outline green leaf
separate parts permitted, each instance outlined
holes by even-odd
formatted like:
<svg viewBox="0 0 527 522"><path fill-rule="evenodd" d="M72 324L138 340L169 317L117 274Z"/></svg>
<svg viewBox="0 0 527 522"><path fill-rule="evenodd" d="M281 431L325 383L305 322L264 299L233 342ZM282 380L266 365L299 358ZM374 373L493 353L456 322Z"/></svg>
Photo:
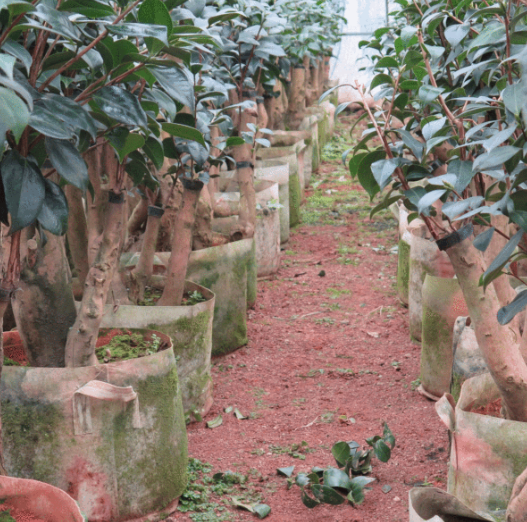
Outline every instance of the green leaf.
<svg viewBox="0 0 527 522"><path fill-rule="evenodd" d="M21 61L25 68L28 74L32 63L32 58L30 53L21 45L13 40L7 39L2 46L2 51L6 52Z"/></svg>
<svg viewBox="0 0 527 522"><path fill-rule="evenodd" d="M384 423L383 430L383 439L391 448L392 449L395 447L396 441L394 436L387 424L388 423Z"/></svg>
<svg viewBox="0 0 527 522"><path fill-rule="evenodd" d="M388 158L390 159L385 159L374 162L371 166L371 169L376 181L379 186L381 191L392 181L392 175L400 164L400 158Z"/></svg>
<svg viewBox="0 0 527 522"><path fill-rule="evenodd" d="M518 294L512 302L505 306L500 309L497 314L498 321L501 325L505 325L509 323L516 315L524 310L527 305L527 289Z"/></svg>
<svg viewBox="0 0 527 522"><path fill-rule="evenodd" d="M302 487L308 485L310 482L309 476L304 473L299 473L295 479L295 483L299 486Z"/></svg>
<svg viewBox="0 0 527 522"><path fill-rule="evenodd" d="M469 34L470 30L470 24L466 23L468 24L451 25L445 29L445 32L444 32L446 40L453 46L451 47L457 47L465 37Z"/></svg>
<svg viewBox="0 0 527 522"><path fill-rule="evenodd" d="M11 218L11 233L18 231L33 223L39 214L44 202L46 191L44 179L33 158L23 158L16 150L12 150L6 153L0 165L0 172L5 192L5 197L7 205Z"/></svg>
<svg viewBox="0 0 527 522"><path fill-rule="evenodd" d="M382 58L375 63L375 68L398 68L399 66L398 62L392 57L387 56Z"/></svg>
<svg viewBox="0 0 527 522"><path fill-rule="evenodd" d="M194 141L201 144L201 145L205 146L205 142L203 136L200 131L192 127L185 125L173 123L162 123L162 129L169 134L176 137L187 140Z"/></svg>
<svg viewBox="0 0 527 522"><path fill-rule="evenodd" d="M278 468L277 471L278 474L281 475L288 477L288 478L292 476L292 475L294 471L295 467L294 465L292 466L282 468Z"/></svg>
<svg viewBox="0 0 527 522"><path fill-rule="evenodd" d="M364 500L364 495L363 488L358 484L352 484L352 488L351 490L346 497L349 502L353 505L360 505Z"/></svg>
<svg viewBox="0 0 527 522"><path fill-rule="evenodd" d="M418 89L421 84L421 82L417 80L403 80L400 84L400 88L403 90L414 90Z"/></svg>
<svg viewBox="0 0 527 522"><path fill-rule="evenodd" d="M35 105L29 119L29 125L39 132L46 136L58 139L71 139L73 136L73 130L60 119L60 114L55 115L45 107L39 105Z"/></svg>
<svg viewBox="0 0 527 522"><path fill-rule="evenodd" d="M115 16L116 13L112 7L106 4L93 0L67 0L61 4L59 8L60 11L68 11L84 15L86 17L95 19Z"/></svg>
<svg viewBox="0 0 527 522"><path fill-rule="evenodd" d="M149 25L166 26L167 36L171 35L173 26L172 19L168 10L162 0L145 0L141 5L138 11L138 18L139 22ZM149 50L153 53L159 52L163 47L160 42L156 42L154 38L145 38L145 42Z"/></svg>
<svg viewBox="0 0 527 522"><path fill-rule="evenodd" d="M226 146L229 147L243 145L245 144L245 140L242 138L238 136L232 136L227 138L226 142Z"/></svg>
<svg viewBox="0 0 527 522"><path fill-rule="evenodd" d="M0 87L0 147L3 146L6 133L11 130L17 144L28 123L30 118L29 110L24 102L10 90Z"/></svg>
<svg viewBox="0 0 527 522"><path fill-rule="evenodd" d="M516 211L510 212L509 215L510 219L519 226L525 231L527 232L527 212L522 210L518 210Z"/></svg>
<svg viewBox="0 0 527 522"><path fill-rule="evenodd" d="M417 210L419 214L426 213L427 216L430 206L443 196L446 192L446 190L434 190L426 193L419 201L417 206Z"/></svg>
<svg viewBox="0 0 527 522"><path fill-rule="evenodd" d="M147 117L137 97L124 89L116 86L108 86L101 89L93 95L93 99L101 110L108 116L121 123L132 126L147 127Z"/></svg>
<svg viewBox="0 0 527 522"><path fill-rule="evenodd" d="M468 48L468 52L478 47L495 45L504 41L506 37L506 33L505 26L501 23L496 22L496 23L490 22L492 23L487 24L478 36L473 40L471 42Z"/></svg>
<svg viewBox="0 0 527 522"><path fill-rule="evenodd" d="M168 38L167 27L164 25L159 25L135 23L124 23L126 24L106 25L107 30L111 33L121 36L143 38L155 38L167 46L169 45Z"/></svg>
<svg viewBox="0 0 527 522"><path fill-rule="evenodd" d="M271 513L271 507L265 504L258 504L253 506L253 512L257 514L260 520L266 517Z"/></svg>
<svg viewBox="0 0 527 522"><path fill-rule="evenodd" d="M520 230L511 238L505 246L491 263L480 279L480 285L486 287L501 274L503 267L508 263L511 256L514 252L520 241L525 231Z"/></svg>
<svg viewBox="0 0 527 522"><path fill-rule="evenodd" d="M506 108L516 116L519 116L521 113L525 98L523 91L523 85L521 81L512 85L507 86L502 92L502 97Z"/></svg>
<svg viewBox="0 0 527 522"><path fill-rule="evenodd" d="M307 494L305 490L303 490L302 493L302 501L303 503L307 508L311 509L319 505L320 503L317 499L313 499Z"/></svg>
<svg viewBox="0 0 527 522"><path fill-rule="evenodd" d="M340 467L344 466L350 457L350 448L347 442L341 441L334 444L331 451L333 456Z"/></svg>
<svg viewBox="0 0 527 522"><path fill-rule="evenodd" d="M444 204L442 208L443 214L447 216L450 220L454 220L458 216L468 211L479 207L484 200L484 198L480 196L476 196L465 199L462 199L458 201L454 202L449 201Z"/></svg>
<svg viewBox="0 0 527 522"><path fill-rule="evenodd" d="M359 477L354 477L351 481L352 485L357 485L363 488L367 485L375 481L376 479L372 477L358 476Z"/></svg>
<svg viewBox="0 0 527 522"><path fill-rule="evenodd" d="M331 468L327 468L324 472L323 477L324 485L334 488L340 488L348 490L352 489L351 488L351 484L349 476L343 471L339 469Z"/></svg>
<svg viewBox="0 0 527 522"><path fill-rule="evenodd" d="M456 159L449 163L447 170L447 174L453 174L456 176L457 180L455 184L455 190L459 193L463 192L470 183L475 174L472 170L472 161L463 161Z"/></svg>
<svg viewBox="0 0 527 522"><path fill-rule="evenodd" d="M316 499L322 502L332 505L339 505L344 503L346 499L332 488L328 486L324 485L312 485L311 489Z"/></svg>
<svg viewBox="0 0 527 522"><path fill-rule="evenodd" d="M445 90L442 88L436 87L429 85L422 85L419 90L418 95L419 99L425 103L425 104L429 104L436 100Z"/></svg>
<svg viewBox="0 0 527 522"><path fill-rule="evenodd" d="M383 440L379 440L374 443L373 447L376 457L382 462L387 462L390 458L391 454L391 450L389 446Z"/></svg>
<svg viewBox="0 0 527 522"><path fill-rule="evenodd" d="M87 165L73 144L66 140L59 140L52 138L46 137L45 142L46 150L50 161L59 174L67 181L81 190L86 190L89 181Z"/></svg>
<svg viewBox="0 0 527 522"><path fill-rule="evenodd" d="M170 68L162 67L152 67L150 70L154 75L163 89L170 97L188 107L194 112L195 101L194 94L194 88L193 81L188 72L175 67Z"/></svg>
<svg viewBox="0 0 527 522"><path fill-rule="evenodd" d="M124 132L122 136L114 134L110 135L108 139L119 156L119 162L123 163L128 155L129 154L134 151L141 148L145 142L145 138L139 134L134 132L130 132L124 136ZM128 130L122 128L119 130L125 131Z"/></svg>
<svg viewBox="0 0 527 522"><path fill-rule="evenodd" d="M495 229L492 227L481 233L474 239L473 243L474 247L482 252L485 252L489 245L492 239Z"/></svg>
<svg viewBox="0 0 527 522"><path fill-rule="evenodd" d="M430 140L436 133L442 130L445 126L446 121L446 117L443 117L430 121L422 127L423 138L424 137L426 141Z"/></svg>
<svg viewBox="0 0 527 522"><path fill-rule="evenodd" d="M375 87L386 84L393 85L393 78L390 76L386 74L381 73L381 74L376 75L373 79L370 85L370 90L373 90Z"/></svg>
<svg viewBox="0 0 527 522"><path fill-rule="evenodd" d="M396 132L401 135L401 137L404 143L412 152L419 162L421 162L423 157L424 150L424 146L421 142L414 138L410 132L402 129L397 129Z"/></svg>
<svg viewBox="0 0 527 522"><path fill-rule="evenodd" d="M79 104L67 97L48 93L39 100L39 104L50 114L55 115L66 124L67 127L76 131L79 129L86 130L94 139L97 133L97 127L95 121L87 111Z"/></svg>
<svg viewBox="0 0 527 522"><path fill-rule="evenodd" d="M68 225L68 206L66 198L61 188L56 184L48 179L44 178L45 190L45 197L40 211L36 219L44 229L55 235L60 236L64 235L67 231Z"/></svg>
<svg viewBox="0 0 527 522"><path fill-rule="evenodd" d="M213 429L218 427L222 425L223 421L222 417L223 416L219 415L214 419L212 420L207 422L207 427Z"/></svg>
<svg viewBox="0 0 527 522"><path fill-rule="evenodd" d="M473 172L479 172L492 169L500 166L504 163L509 160L519 152L522 150L513 146L503 146L496 149L489 153L484 153L477 157L473 164L472 168Z"/></svg>
<svg viewBox="0 0 527 522"><path fill-rule="evenodd" d="M155 138L149 136L142 148L144 152L152 162L157 170L161 169L163 165L164 161L164 152L162 144Z"/></svg>
<svg viewBox="0 0 527 522"><path fill-rule="evenodd" d="M385 152L382 150L378 150L370 153L365 156L360 163L357 170L359 181L369 195L371 200L380 190L380 189L372 173L371 166L375 162L385 158Z"/></svg>
<svg viewBox="0 0 527 522"><path fill-rule="evenodd" d="M406 66L407 70L410 70L423 61L423 58L421 53L417 51L413 50L409 50L406 54L403 62Z"/></svg>

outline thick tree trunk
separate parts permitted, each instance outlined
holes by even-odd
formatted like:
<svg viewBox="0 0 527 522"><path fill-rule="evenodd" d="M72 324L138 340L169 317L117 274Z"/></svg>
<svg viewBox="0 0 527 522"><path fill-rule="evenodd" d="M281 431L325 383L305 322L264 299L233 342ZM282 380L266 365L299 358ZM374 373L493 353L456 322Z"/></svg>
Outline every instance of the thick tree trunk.
<svg viewBox="0 0 527 522"><path fill-rule="evenodd" d="M81 190L72 185L66 185L65 189L65 193L68 203L69 210L67 238L70 254L81 285L83 285L89 269L88 256L88 231L83 199Z"/></svg>
<svg viewBox="0 0 527 522"><path fill-rule="evenodd" d="M97 254L86 279L83 297L77 318L68 336L66 347L66 367L88 366L96 364L95 347L105 305L114 274L118 266L122 233L125 223L123 208L125 200L123 195L110 192L106 215L104 231Z"/></svg>
<svg viewBox="0 0 527 522"><path fill-rule="evenodd" d="M292 74L292 78L291 95L289 100L289 104L287 116L287 120L290 128L290 130L296 130L299 126L304 116L306 107L305 102L305 96L306 92L305 83L306 71L304 65L295 65Z"/></svg>
<svg viewBox="0 0 527 522"><path fill-rule="evenodd" d="M253 237L256 224L256 196L254 186L254 160L252 147L249 143L234 148L232 155L236 162L237 178L239 183L240 197L240 212L238 224L231 234L231 238L234 240ZM240 121L240 125L237 133L250 132L248 124L252 124L256 125L258 115L255 107L250 109L246 109L241 112ZM255 95L254 91L244 91L244 100L254 100Z"/></svg>
<svg viewBox="0 0 527 522"><path fill-rule="evenodd" d="M506 514L506 522L527 522L527 468L516 480L512 492Z"/></svg>
<svg viewBox="0 0 527 522"><path fill-rule="evenodd" d="M212 246L213 240L212 222L213 220L213 209L211 197L206 187L201 192L198 202L193 230L192 250L200 250Z"/></svg>
<svg viewBox="0 0 527 522"><path fill-rule="evenodd" d="M446 251L451 261L463 292L472 322L474 326L477 340L490 372L503 397L503 401L509 419L527 422L527 366L521 354L515 333L506 326L500 326L496 318L497 313L501 306L493 286L488 286L485 292L479 285L479 279L485 268L481 254L472 244L474 237L471 235L462 241L449 247Z"/></svg>
<svg viewBox="0 0 527 522"><path fill-rule="evenodd" d="M14 294L12 300L13 309L20 334L25 346L30 365L36 367L65 367L65 347L69 332L76 319L76 310L72 287L72 279L63 239L46 232L47 242L43 245L42 237L39 246L34 239L28 241L27 256L21 274L19 289Z"/></svg>
<svg viewBox="0 0 527 522"><path fill-rule="evenodd" d="M141 251L137 265L132 271L130 275L130 285L129 296L131 301L136 303L143 300L145 288L153 273L153 266L160 226L161 220L165 210L156 206L149 206L147 222Z"/></svg>
<svg viewBox="0 0 527 522"><path fill-rule="evenodd" d="M168 265L165 286L162 296L156 305L161 306L179 306L182 301L189 256L191 251L193 230L197 205L203 185L201 181L181 178L183 186L183 193L182 204L176 215L176 219L174 225L171 254Z"/></svg>

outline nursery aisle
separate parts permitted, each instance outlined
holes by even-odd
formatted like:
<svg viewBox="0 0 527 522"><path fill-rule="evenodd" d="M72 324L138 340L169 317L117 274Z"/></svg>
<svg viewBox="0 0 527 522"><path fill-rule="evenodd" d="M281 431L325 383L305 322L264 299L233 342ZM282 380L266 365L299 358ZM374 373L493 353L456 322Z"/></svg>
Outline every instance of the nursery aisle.
<svg viewBox="0 0 527 522"><path fill-rule="evenodd" d="M340 159L342 152L352 144L347 132L356 115L341 117L336 136L325 150L320 171L313 180L303 211L303 224L293 231L277 277L259 282L256 309L249 311L249 344L235 353L214 360L214 405L204 421L189 426L189 454L194 459L195 479L181 505L199 506L203 512L177 513L172 520L258 520L257 516L232 506L232 496L242 503L263 502L273 510L266 520L289 522L331 521L352 522L399 522L408 521L408 490L414 485L428 483L446 489L447 433L435 414L434 404L413 391L418 386L420 346L409 341L408 311L399 304L395 293L397 227L389 212L382 212L369 221L370 202L359 184L352 182ZM276 468L295 465L294 475L317 466L336 466L330 450L334 442L354 440L365 446L364 439L382 433L383 422L387 422L397 441L391 460L385 464L374 458L372 477L376 478L361 507L321 505L311 510L303 506L298 485L287 489L287 477L277 475ZM205 477L229 470L234 473L230 478L234 485L216 484ZM221 415L223 424L211 429L205 424ZM229 407L236 408L248 419L238 420ZM360 135L360 125L353 134Z"/></svg>

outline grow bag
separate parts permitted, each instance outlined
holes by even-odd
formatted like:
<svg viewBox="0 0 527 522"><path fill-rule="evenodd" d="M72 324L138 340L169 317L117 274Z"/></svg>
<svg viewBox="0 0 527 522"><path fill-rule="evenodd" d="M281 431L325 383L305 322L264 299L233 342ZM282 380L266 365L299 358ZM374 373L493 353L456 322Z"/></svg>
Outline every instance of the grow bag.
<svg viewBox="0 0 527 522"><path fill-rule="evenodd" d="M20 478L31 478L46 482L68 492L78 503L90 522L119 522L163 511L163 516L174 511L179 497L185 489L187 480L187 438L174 352L169 337L159 332L154 332L169 348L150 356L89 367L59 368L4 367L0 388L2 404L3 444L6 469L10 475Z"/></svg>
<svg viewBox="0 0 527 522"><path fill-rule="evenodd" d="M183 410L186 415L193 414L205 415L213 404L211 369L212 335L215 296L211 291L195 283L187 281L185 285L185 292L198 292L207 300L190 306L143 306L121 305L115 311L111 305L106 306L101 326L105 328L147 328L156 330L168 335L172 339L181 391Z"/></svg>
<svg viewBox="0 0 527 522"><path fill-rule="evenodd" d="M448 475L448 491L475 512L488 515L499 521L503 521L515 480L527 468L527 423L518 422L472 412L479 407L484 407L501 396L489 373L469 379L463 383L457 406L450 394L445 394L436 404L436 409L441 419L451 432L451 450Z"/></svg>
<svg viewBox="0 0 527 522"><path fill-rule="evenodd" d="M410 253L409 286L408 294L409 302L409 324L410 334L412 338L420 341L422 336L422 287L427 274L439 277L450 278L454 277L454 270L446 253L439 250L435 242L431 241L426 237L427 231L425 227L421 227L411 230L412 235Z"/></svg>
<svg viewBox="0 0 527 522"><path fill-rule="evenodd" d="M495 519L486 515L479 515L465 505L455 497L440 489L432 487L412 488L409 493L409 522L455 522L486 521L495 522Z"/></svg>
<svg viewBox="0 0 527 522"><path fill-rule="evenodd" d="M443 394L449 392L452 374L453 358L453 335L454 325L458 316L467 315L468 311L458 280L453 278L444 278L432 276L427 273L422 289L422 337L421 360L421 383L419 390L422 394L434 400L438 400Z"/></svg>
<svg viewBox="0 0 527 522"><path fill-rule="evenodd" d="M13 510L11 515L20 515L19 520L25 520L24 515L28 515L49 522L84 522L84 518L81 513L77 504L69 495L60 489L45 483L34 480L0 476L0 497L2 501L0 514L4 509Z"/></svg>
<svg viewBox="0 0 527 522"><path fill-rule="evenodd" d="M255 184L257 211L257 217L255 233L257 276L261 277L273 274L280 268L280 215L277 206L279 199L279 185L273 181L259 180ZM216 201L223 200L222 205L228 204L232 212L239 213L240 192L226 192L215 194ZM235 226L238 220L238 216L234 215L226 218L215 218L213 222L213 230L228 235L230 230ZM227 178L221 180L228 191L237 188L237 183Z"/></svg>
<svg viewBox="0 0 527 522"><path fill-rule="evenodd" d="M462 384L469 378L488 372L488 368L479 347L476 337L475 331L472 325L467 325L469 317L458 317L454 326L453 339L453 363L451 385L450 392L456 401L458 400Z"/></svg>
<svg viewBox="0 0 527 522"><path fill-rule="evenodd" d="M265 162L258 162L255 171L255 178L257 179L273 181L279 184L279 200L280 206L279 210L280 222L280 240L281 244L287 243L290 235L289 196L289 165L281 160L268 160ZM266 166L258 166L264 164Z"/></svg>
<svg viewBox="0 0 527 522"><path fill-rule="evenodd" d="M289 194L290 216L290 227L298 225L301 221L300 208L303 200L304 184L304 160L305 142L302 140L295 144L287 147L274 147L258 150L257 155L258 159L262 161L265 166L265 160L274 160L278 159L289 164Z"/></svg>

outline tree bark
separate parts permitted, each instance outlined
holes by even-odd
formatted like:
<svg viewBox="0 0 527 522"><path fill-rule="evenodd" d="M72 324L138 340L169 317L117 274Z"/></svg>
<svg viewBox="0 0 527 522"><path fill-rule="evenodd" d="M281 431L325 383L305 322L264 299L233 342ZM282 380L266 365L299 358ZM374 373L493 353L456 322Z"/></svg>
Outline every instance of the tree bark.
<svg viewBox="0 0 527 522"><path fill-rule="evenodd" d="M163 293L157 304L159 306L178 306L181 304L184 292L185 277L187 271L188 261L192 245L193 227L195 219L196 209L203 183L198 180L190 180L185 178L181 178L183 186L183 193L182 204L176 215L176 219L174 225L171 254L168 265L165 286Z"/></svg>
<svg viewBox="0 0 527 522"><path fill-rule="evenodd" d="M485 291L479 285L479 279L485 268L481 254L472 244L474 236L469 237L445 250L451 261L463 292L472 322L473 322L479 347L485 359L491 374L502 395L508 418L514 420L527 422L527 366L521 354L514 332L505 326L500 326L496 319L497 313L501 306L494 288L491 284Z"/></svg>
<svg viewBox="0 0 527 522"><path fill-rule="evenodd" d="M132 271L130 275L130 286L129 295L132 302L137 303L143 300L145 288L153 273L153 266L162 215L165 211L161 208L156 206L149 206L147 222L141 251L137 265Z"/></svg>
<svg viewBox="0 0 527 522"><path fill-rule="evenodd" d="M258 128L262 129L263 128L267 128L269 120L268 114L266 108L264 104L264 98L261 96L256 97L258 117L257 122ZM261 135L257 137L262 137Z"/></svg>
<svg viewBox="0 0 527 522"><path fill-rule="evenodd" d="M6 311L8 307L10 300L10 293L0 288L0 380L2 375L4 357L3 338L3 318ZM7 472L5 468L3 453L2 434L1 411L0 414L0 476L8 476Z"/></svg>
<svg viewBox="0 0 527 522"><path fill-rule="evenodd" d="M527 522L527 468L516 480L514 485L509 503L507 508L506 517L506 522Z"/></svg>
<svg viewBox="0 0 527 522"><path fill-rule="evenodd" d="M31 366L38 367L65 367L65 347L69 332L76 319L76 310L72 287L72 279L63 239L46 232L47 240L46 244L41 238L39 246L35 240L29 240L26 258L21 273L19 288L13 295L12 304L18 328Z"/></svg>
<svg viewBox="0 0 527 522"><path fill-rule="evenodd" d="M77 318L68 336L66 346L66 367L73 367L85 366L97 364L95 349L99 328L102 320L104 308L113 277L119 262L120 248L122 233L125 223L123 208L124 204L124 195L110 192L105 219L104 231L101 240L100 247L86 279L83 297Z"/></svg>
<svg viewBox="0 0 527 522"><path fill-rule="evenodd" d="M128 221L127 228L129 235L134 235L138 233L147 219L148 215L148 211L149 203L147 198L141 197L140 201L134 208L130 217Z"/></svg>
<svg viewBox="0 0 527 522"><path fill-rule="evenodd" d="M70 254L80 282L83 285L89 270L88 255L88 231L83 199L81 190L72 185L66 185L65 189L65 193L68 203L69 212L67 238Z"/></svg>
<svg viewBox="0 0 527 522"><path fill-rule="evenodd" d="M253 149L251 145L247 143L234 148L232 155L236 162L237 178L239 184L240 196L240 211L238 224L233 230L230 237L234 240L253 237L256 224L256 195L254 187L254 164ZM240 123L238 130L239 136L243 132L251 132L247 124L252 124L256 125L258 115L255 107L250 109L246 109L241 112ZM245 92L244 100L250 100L254 101L254 95L253 91Z"/></svg>
<svg viewBox="0 0 527 522"><path fill-rule="evenodd" d="M306 107L305 102L305 98L306 90L305 85L306 71L304 65L295 65L292 74L292 78L291 95L289 100L289 104L287 116L287 121L291 130L296 130L299 126L304 116Z"/></svg>

